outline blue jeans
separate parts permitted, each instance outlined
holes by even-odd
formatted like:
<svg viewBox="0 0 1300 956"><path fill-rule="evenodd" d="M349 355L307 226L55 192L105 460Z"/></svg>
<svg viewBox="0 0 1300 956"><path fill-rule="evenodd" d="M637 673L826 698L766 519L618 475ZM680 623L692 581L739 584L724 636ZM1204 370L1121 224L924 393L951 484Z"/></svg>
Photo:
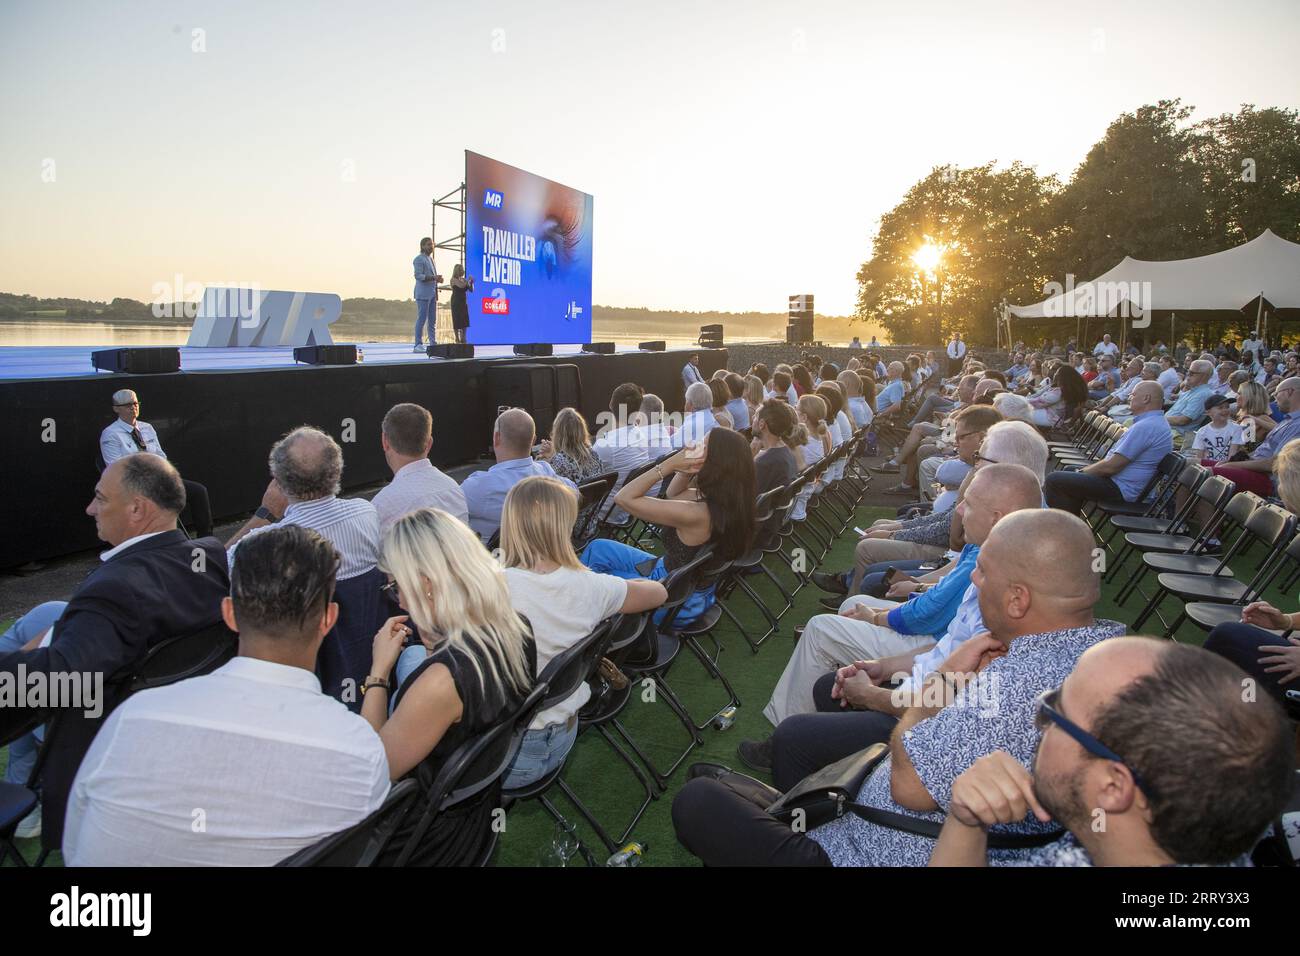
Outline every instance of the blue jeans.
<svg viewBox="0 0 1300 956"><path fill-rule="evenodd" d="M577 716L566 723L554 723L542 729L529 729L523 737L520 748L503 782L503 789L510 790L526 786L541 779L561 765L576 741L578 730Z"/></svg>
<svg viewBox="0 0 1300 956"><path fill-rule="evenodd" d="M580 558L583 564L591 570L629 580L646 578L656 581L663 581L669 576L662 557L658 558L649 553L609 539L596 539L587 545ZM694 591L679 610L674 623L684 626L692 622L708 609L714 603L714 588L711 584L707 589ZM647 574L638 570L637 566L649 561L655 562ZM661 609L654 616L655 623L660 624L667 612Z"/></svg>
<svg viewBox="0 0 1300 956"><path fill-rule="evenodd" d="M428 328L428 342L433 345L435 334L435 324L434 311L436 299L417 299L418 314L415 326L414 339L414 345L422 345L422 334L426 324Z"/></svg>
<svg viewBox="0 0 1300 956"><path fill-rule="evenodd" d="M927 563L927 559L912 559L893 562L886 562L868 566L864 571L859 589L859 593L883 599L888 588L885 582L885 573L891 567L910 574L919 570L922 564ZM852 568L843 577L846 588L851 583L852 575Z"/></svg>
<svg viewBox="0 0 1300 956"><path fill-rule="evenodd" d="M53 601L39 605L15 621L11 627L0 638L0 656L17 651L47 629L62 615L67 602ZM25 785L36 760L44 730L44 726L13 741L8 746L9 754L3 782Z"/></svg>

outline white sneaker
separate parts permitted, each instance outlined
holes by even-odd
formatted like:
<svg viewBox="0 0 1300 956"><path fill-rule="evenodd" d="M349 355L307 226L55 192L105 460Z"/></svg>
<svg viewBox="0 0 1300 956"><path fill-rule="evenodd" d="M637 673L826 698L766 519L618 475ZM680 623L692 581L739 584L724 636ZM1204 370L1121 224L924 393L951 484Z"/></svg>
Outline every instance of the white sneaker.
<svg viewBox="0 0 1300 956"><path fill-rule="evenodd" d="M39 837L41 833L41 808L39 804L18 824L14 834L16 839L29 839Z"/></svg>
<svg viewBox="0 0 1300 956"><path fill-rule="evenodd" d="M413 348L413 353L420 353L425 352L425 346L417 344Z"/></svg>

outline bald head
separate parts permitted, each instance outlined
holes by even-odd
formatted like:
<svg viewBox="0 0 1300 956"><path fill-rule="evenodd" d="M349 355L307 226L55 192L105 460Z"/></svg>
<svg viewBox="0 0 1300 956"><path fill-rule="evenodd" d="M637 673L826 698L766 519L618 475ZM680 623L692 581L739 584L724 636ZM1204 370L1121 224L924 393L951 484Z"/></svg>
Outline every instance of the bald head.
<svg viewBox="0 0 1300 956"><path fill-rule="evenodd" d="M995 524L976 559L981 613L994 634L1005 639L1084 625L1093 622L1093 608L1099 598L1099 575L1093 568L1093 533L1080 518L1058 509L1036 508L1010 513Z"/></svg>
<svg viewBox="0 0 1300 956"><path fill-rule="evenodd" d="M535 438L536 430L535 423L531 415L525 409L513 408L504 412L497 418L494 428L493 443L498 461L518 459L529 455ZM708 385L701 386L708 392Z"/></svg>
<svg viewBox="0 0 1300 956"><path fill-rule="evenodd" d="M1130 409L1135 415L1161 408L1163 404L1163 388L1156 381L1143 381L1136 385L1130 395Z"/></svg>
<svg viewBox="0 0 1300 956"><path fill-rule="evenodd" d="M1275 398L1281 410L1287 412L1293 412L1300 408L1300 377L1289 377L1280 382L1275 391Z"/></svg>

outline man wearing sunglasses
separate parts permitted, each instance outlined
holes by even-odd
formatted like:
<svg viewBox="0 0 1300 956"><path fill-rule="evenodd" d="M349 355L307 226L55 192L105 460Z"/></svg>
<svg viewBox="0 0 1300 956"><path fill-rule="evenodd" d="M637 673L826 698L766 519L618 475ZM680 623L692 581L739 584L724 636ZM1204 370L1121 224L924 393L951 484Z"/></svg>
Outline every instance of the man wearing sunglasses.
<svg viewBox="0 0 1300 956"><path fill-rule="evenodd" d="M954 782L948 817L930 860L931 866L982 866L987 864L987 828L1033 817L1044 822L1053 818L1070 833L1016 861L1021 865L1096 866L1224 865L1241 862L1283 809L1294 785L1293 736L1279 706L1265 695L1255 698L1241 692L1248 676L1228 660L1193 646L1141 637L1108 640L1086 651L1064 684L1040 696L1035 720L1040 734L1031 775L1022 763L1002 750L981 757Z"/></svg>

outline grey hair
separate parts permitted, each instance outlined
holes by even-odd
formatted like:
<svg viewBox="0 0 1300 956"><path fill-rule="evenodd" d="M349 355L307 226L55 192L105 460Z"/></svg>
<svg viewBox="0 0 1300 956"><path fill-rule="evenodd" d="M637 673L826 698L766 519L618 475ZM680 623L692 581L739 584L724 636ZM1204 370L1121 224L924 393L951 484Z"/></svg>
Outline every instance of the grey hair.
<svg viewBox="0 0 1300 956"><path fill-rule="evenodd" d="M1002 392L994 396L992 404L994 408L1001 412L1006 421L1015 421L1032 422L1033 407L1026 397L1009 392Z"/></svg>
<svg viewBox="0 0 1300 956"><path fill-rule="evenodd" d="M688 409L693 411L711 409L713 400L711 391L708 385L702 382L696 382L686 390L685 398Z"/></svg>
<svg viewBox="0 0 1300 956"><path fill-rule="evenodd" d="M113 393L111 400L113 405L120 405L125 404L137 394L132 389L121 389Z"/></svg>
<svg viewBox="0 0 1300 956"><path fill-rule="evenodd" d="M269 456L270 472L288 498L300 500L336 495L340 489L343 470L343 457L341 449L330 435L312 426L300 426L287 434L274 445Z"/></svg>
<svg viewBox="0 0 1300 956"><path fill-rule="evenodd" d="M179 473L169 461L157 455L145 453L135 453L120 458L122 487L128 494L141 496L152 502L164 511L177 514L184 510L186 503L186 491Z"/></svg>
<svg viewBox="0 0 1300 956"><path fill-rule="evenodd" d="M657 414L662 416L664 409L664 403L660 397L652 393L647 393L643 396L639 411L648 416Z"/></svg>
<svg viewBox="0 0 1300 956"><path fill-rule="evenodd" d="M1148 374L1154 377L1158 377L1162 370L1159 361L1144 362L1142 374Z"/></svg>
<svg viewBox="0 0 1300 956"><path fill-rule="evenodd" d="M999 463L1016 463L1029 468L1039 479L1041 484L1044 479L1048 455L1048 446L1040 434L1032 425L1020 420L998 422L990 427L985 437L983 454Z"/></svg>

